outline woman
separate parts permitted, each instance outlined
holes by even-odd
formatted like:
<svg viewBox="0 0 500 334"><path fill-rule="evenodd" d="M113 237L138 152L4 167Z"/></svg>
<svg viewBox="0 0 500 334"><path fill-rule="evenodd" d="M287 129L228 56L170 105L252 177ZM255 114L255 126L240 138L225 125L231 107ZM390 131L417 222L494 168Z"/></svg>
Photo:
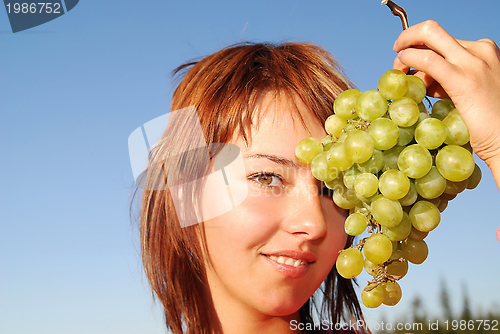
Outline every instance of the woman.
<svg viewBox="0 0 500 334"><path fill-rule="evenodd" d="M327 52L314 45L289 43L281 45L251 44L241 45L222 50L196 63L183 66L178 71L191 67L174 93L172 110L184 110L170 121L164 139L152 156L150 178L154 182L164 176L171 181L174 176L186 175L185 179L173 183L184 184L208 174L212 164L203 162L203 151L197 151L198 144L193 144L192 122L186 126L190 106L194 106L207 144L220 143L234 143L241 149L245 170L244 181L249 193L243 202L228 212L198 224L182 223L194 218L198 210L185 207L192 202L189 198L175 199L179 193L173 191L172 182L168 182L170 191L146 192L143 201L143 220L142 227L145 267L155 292L164 304L167 322L174 333L180 333L184 321L188 333L210 333L218 331L241 333L246 331L241 326L245 323L255 331L291 332L290 322L305 323L311 321L312 295L325 280L325 306L334 320L360 318L360 312L351 281L339 278L334 269L335 260L339 251L352 242L343 231L344 212L336 207L329 196L325 196L313 190L321 185L306 167L295 158L295 146L303 138L313 136L321 138L326 135L322 124L331 113L335 96L352 85L341 73L336 63ZM206 203L209 199L202 193L210 193L203 184L195 184L187 193L195 193ZM212 144L210 152L214 162L221 153ZM187 153L164 158L171 151ZM177 161L189 161L188 165L181 167ZM213 200L212 206L224 205ZM242 181L234 178L229 183Z"/></svg>
<svg viewBox="0 0 500 334"><path fill-rule="evenodd" d="M175 333L288 333L311 329L321 331L325 326L312 326L312 311L318 307L313 298L317 289L323 302L319 318L336 332L334 325L342 321L350 323L363 319L351 281L340 278L334 265L338 252L352 243L343 230L344 212L334 205L306 166L295 158L294 149L300 139L311 136L321 139L325 134L322 124L332 112L333 101L339 93L351 86L331 56L319 47L309 44L289 43L280 45L250 44L227 48L196 62L181 66L176 72L187 71L173 95L172 110L181 110L171 120L162 140L151 153L146 189L143 196L141 222L141 232L144 267L154 292L164 305L167 327ZM499 101L495 98L500 87L500 65L498 49L491 41L466 42L455 40L434 22L427 22L407 29L396 42L395 50L400 52L394 66L407 71L410 66L423 71L418 73L429 87L429 94L451 97L469 126L472 146L492 169L498 184L500 176L500 140L500 126ZM208 186L208 176L225 167L218 160L231 145L214 145L218 143L230 143L238 147L245 171L244 176L223 177L229 191L234 184L249 191L242 202L216 214L206 214L221 204L217 199L224 189ZM165 182L169 186L164 190L158 187ZM411 48L420 44L428 48Z"/></svg>

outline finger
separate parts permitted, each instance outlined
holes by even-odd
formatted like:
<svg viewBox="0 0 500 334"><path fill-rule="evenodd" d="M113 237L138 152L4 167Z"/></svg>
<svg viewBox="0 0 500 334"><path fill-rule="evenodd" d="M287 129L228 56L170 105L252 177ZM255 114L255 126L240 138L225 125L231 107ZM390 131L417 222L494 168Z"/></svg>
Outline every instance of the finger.
<svg viewBox="0 0 500 334"><path fill-rule="evenodd" d="M468 48L476 44L481 45L489 45L489 46L498 48L497 44L492 40L488 38L484 38L476 41L472 41L456 39L460 44L466 48Z"/></svg>
<svg viewBox="0 0 500 334"><path fill-rule="evenodd" d="M428 88L436 82L434 78L427 74L421 71L417 71L417 72L412 75L414 75L420 78L424 83L426 87L427 88Z"/></svg>
<svg viewBox="0 0 500 334"><path fill-rule="evenodd" d="M431 50L415 49L410 48L399 52L398 56L399 60L405 65L416 69L424 73L418 75L424 82L428 86L432 84L434 80L441 82L445 82L450 80L450 77L456 76L458 72L457 67L436 53Z"/></svg>
<svg viewBox="0 0 500 334"><path fill-rule="evenodd" d="M396 57L394 61L393 68L396 69L400 70L408 74L417 76L418 77L422 80L427 88L431 86L435 81L431 76L421 71L415 70L410 70L411 67L404 64L400 61L399 57Z"/></svg>
<svg viewBox="0 0 500 334"><path fill-rule="evenodd" d="M424 83L427 89L426 94L428 96L436 98L449 98L448 94L444 90L439 83L434 80L431 76L423 72L415 70L408 70L411 68L403 64L397 57L394 62L393 68L398 69L402 71L411 75L414 75L420 78Z"/></svg>
<svg viewBox="0 0 500 334"><path fill-rule="evenodd" d="M410 67L404 64L400 61L399 57L396 57L393 64L393 68L396 69L403 71L404 73L408 73L408 71L410 68Z"/></svg>
<svg viewBox="0 0 500 334"><path fill-rule="evenodd" d="M484 38L486 39L481 39L477 41L473 41L457 40L463 47L473 55L478 58L482 59L486 61L492 61L500 59L500 50L494 41L490 39Z"/></svg>
<svg viewBox="0 0 500 334"><path fill-rule="evenodd" d="M438 82L434 81L427 89L427 95L436 98L449 98L448 94L445 91L442 87Z"/></svg>
<svg viewBox="0 0 500 334"><path fill-rule="evenodd" d="M446 59L451 59L462 56L465 51L464 47L454 38L443 29L437 22L429 20L415 25L403 31L394 44L394 50L397 52L418 45L424 45L436 52Z"/></svg>

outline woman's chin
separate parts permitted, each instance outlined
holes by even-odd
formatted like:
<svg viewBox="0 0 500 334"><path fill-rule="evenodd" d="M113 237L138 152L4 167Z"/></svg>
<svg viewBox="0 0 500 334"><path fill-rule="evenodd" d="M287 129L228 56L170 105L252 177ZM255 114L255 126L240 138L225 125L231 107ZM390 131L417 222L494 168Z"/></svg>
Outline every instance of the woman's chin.
<svg viewBox="0 0 500 334"><path fill-rule="evenodd" d="M305 301L300 302L298 301L287 301L289 302L276 303L276 305L267 305L261 310L266 314L275 317L293 317L305 303Z"/></svg>

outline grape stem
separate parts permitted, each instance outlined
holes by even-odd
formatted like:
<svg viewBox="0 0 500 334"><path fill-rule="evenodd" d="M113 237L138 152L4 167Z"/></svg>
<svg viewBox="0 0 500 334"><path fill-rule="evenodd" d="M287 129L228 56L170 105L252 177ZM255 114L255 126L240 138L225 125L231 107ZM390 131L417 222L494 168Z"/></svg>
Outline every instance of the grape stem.
<svg viewBox="0 0 500 334"><path fill-rule="evenodd" d="M409 27L408 22L406 11L401 7L394 3L393 1L389 0L382 0L381 4L384 5L384 4L388 6L394 16L398 16L401 20L403 28L403 30L407 29Z"/></svg>
<svg viewBox="0 0 500 334"><path fill-rule="evenodd" d="M361 251L362 251L364 245L367 238L362 238L364 239L361 239L357 245L351 247L356 248Z"/></svg>

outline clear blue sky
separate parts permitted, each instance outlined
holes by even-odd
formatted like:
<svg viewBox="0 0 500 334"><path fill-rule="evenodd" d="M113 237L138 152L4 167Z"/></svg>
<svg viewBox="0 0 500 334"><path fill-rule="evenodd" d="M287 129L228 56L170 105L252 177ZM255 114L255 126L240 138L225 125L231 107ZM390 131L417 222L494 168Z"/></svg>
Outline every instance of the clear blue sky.
<svg viewBox="0 0 500 334"><path fill-rule="evenodd" d="M82 0L72 11L53 21L23 32L12 34L5 11L0 8L0 190L0 332L8 334L100 334L165 333L160 308L153 304L147 283L142 274L136 228L129 220L129 202L134 183L127 148L128 135L140 125L168 111L172 86L170 71L185 61L202 56L239 41L309 41L322 45L337 56L349 77L363 90L375 88L380 75L391 67L395 56L392 46L401 29L400 23L379 0L279 1L88 1ZM430 257L420 266L413 265L402 283L404 299L398 306L365 311L368 319L377 322L383 312L387 319L406 311L415 293L425 293L424 305L434 307L440 278L447 280L455 310L461 305L461 284L466 283L474 311L499 305L500 247L494 232L500 225L497 213L500 196L487 167L480 162L484 175L478 190L465 192L449 204L440 226L428 238ZM500 1L486 0L478 7L474 1L399 0L399 4L408 10L410 25L430 18L438 21L455 36L462 39L492 38L500 43ZM361 276L361 286L369 277Z"/></svg>

